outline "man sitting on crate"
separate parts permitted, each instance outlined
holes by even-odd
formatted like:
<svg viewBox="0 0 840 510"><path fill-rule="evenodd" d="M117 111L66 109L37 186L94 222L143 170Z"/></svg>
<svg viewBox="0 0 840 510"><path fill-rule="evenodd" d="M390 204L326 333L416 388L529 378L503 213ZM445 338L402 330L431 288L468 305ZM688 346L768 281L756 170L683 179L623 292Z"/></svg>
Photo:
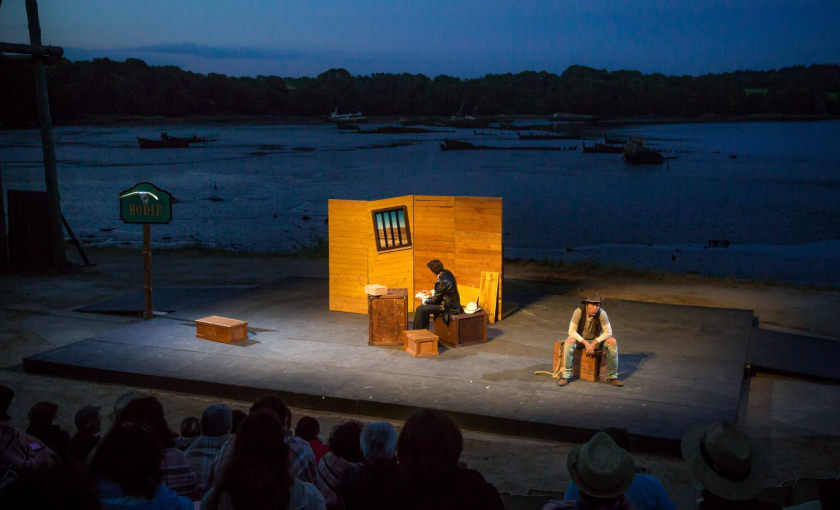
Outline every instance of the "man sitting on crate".
<svg viewBox="0 0 840 510"><path fill-rule="evenodd" d="M440 260L434 259L426 263L429 268L437 277L433 293L423 292L418 293L418 297L422 298L422 304L415 309L413 329L428 329L430 320L430 314L436 317L441 313L444 321L448 324L450 315L456 315L462 312L459 295L455 278L450 271L445 269Z"/></svg>
<svg viewBox="0 0 840 510"><path fill-rule="evenodd" d="M617 378L618 352L616 339L612 335L612 329L605 310L601 309L601 299L599 295L595 294L584 299L580 307L574 310L569 327L568 336L562 348L565 353L565 364L562 375L557 384L563 386L567 385L572 376L573 356L578 342L582 343L587 355L593 356L596 350L606 349L607 365L607 382L620 388L624 384Z"/></svg>

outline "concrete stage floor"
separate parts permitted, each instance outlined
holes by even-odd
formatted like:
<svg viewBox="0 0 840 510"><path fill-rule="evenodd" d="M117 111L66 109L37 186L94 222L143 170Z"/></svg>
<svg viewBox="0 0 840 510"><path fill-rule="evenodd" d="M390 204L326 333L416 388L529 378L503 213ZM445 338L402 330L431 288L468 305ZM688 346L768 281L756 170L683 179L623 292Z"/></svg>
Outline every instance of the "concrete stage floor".
<svg viewBox="0 0 840 510"><path fill-rule="evenodd" d="M328 280L320 278L288 278L256 288L172 290L171 313L113 330L23 359L27 371L251 400L267 392L279 392L290 406L401 419L420 406L440 409L452 414L462 427L476 430L582 442L595 430L611 426L625 427L636 437L638 448L675 451L683 431L690 426L719 419L736 422L749 379L745 375L751 337L759 334L751 311L642 303L607 299L604 303L620 346L619 372L625 388L577 380L561 389L550 376L533 374L537 370L551 370L552 342L565 337L569 319L580 298L552 293L551 285L517 281L505 281L505 299L518 303L520 308L502 321L488 326L488 343L452 349L441 346L439 357L415 358L397 348L368 346L368 316L328 311ZM211 314L248 320L250 338L236 346L196 338L194 320ZM138 295L120 305L104 303L102 308L129 310L125 303L143 299ZM162 301L167 289L156 290L156 302Z"/></svg>

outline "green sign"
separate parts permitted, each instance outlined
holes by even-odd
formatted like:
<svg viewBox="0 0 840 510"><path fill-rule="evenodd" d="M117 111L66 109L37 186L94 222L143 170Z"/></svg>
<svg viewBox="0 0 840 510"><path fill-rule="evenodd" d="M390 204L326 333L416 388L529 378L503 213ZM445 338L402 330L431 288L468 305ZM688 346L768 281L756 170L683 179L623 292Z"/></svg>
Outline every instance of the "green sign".
<svg viewBox="0 0 840 510"><path fill-rule="evenodd" d="M172 217L171 196L167 191L160 189L148 182L137 183L134 187L120 192L120 217L126 223L169 223Z"/></svg>

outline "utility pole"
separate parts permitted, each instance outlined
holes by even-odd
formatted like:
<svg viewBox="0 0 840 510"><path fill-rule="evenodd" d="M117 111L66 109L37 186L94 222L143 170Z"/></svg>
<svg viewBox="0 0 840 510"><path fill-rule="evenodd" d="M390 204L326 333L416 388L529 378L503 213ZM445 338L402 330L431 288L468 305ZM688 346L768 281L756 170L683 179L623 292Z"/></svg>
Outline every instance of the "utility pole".
<svg viewBox="0 0 840 510"><path fill-rule="evenodd" d="M31 56L34 70L37 108L41 134L47 196L48 224L49 247L50 251L48 259L52 268L61 271L66 270L67 263L64 243L61 213L59 188L57 175L55 150L45 69L43 55L35 53ZM26 0L26 7L31 47L42 47L42 43L37 0Z"/></svg>

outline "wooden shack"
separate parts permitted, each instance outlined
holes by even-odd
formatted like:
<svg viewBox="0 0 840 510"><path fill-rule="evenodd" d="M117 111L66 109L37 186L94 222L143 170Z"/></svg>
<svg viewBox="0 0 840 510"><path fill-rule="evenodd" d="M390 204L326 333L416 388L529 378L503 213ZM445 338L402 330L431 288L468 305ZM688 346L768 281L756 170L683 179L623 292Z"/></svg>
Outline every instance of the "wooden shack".
<svg viewBox="0 0 840 510"><path fill-rule="evenodd" d="M366 284L380 284L392 288L408 288L409 310L413 311L420 301L413 298L417 291L433 289L436 276L425 265L430 259L438 259L455 275L464 305L478 296L484 274L486 288L491 275L495 275L492 292L497 296L493 305L479 301L482 307L493 311L491 321L501 317L502 225L502 199L495 197L471 197L406 195L398 197L372 201L342 200L331 199L328 204L329 244L329 274L330 310L367 314Z"/></svg>

